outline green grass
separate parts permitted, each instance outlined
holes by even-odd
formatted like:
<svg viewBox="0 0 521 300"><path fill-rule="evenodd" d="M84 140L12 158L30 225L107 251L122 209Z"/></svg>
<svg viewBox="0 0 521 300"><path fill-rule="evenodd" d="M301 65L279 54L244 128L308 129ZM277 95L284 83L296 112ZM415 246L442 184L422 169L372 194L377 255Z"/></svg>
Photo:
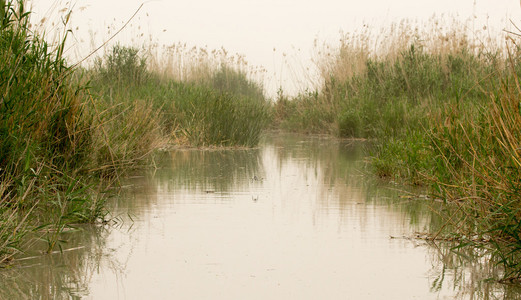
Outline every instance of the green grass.
<svg viewBox="0 0 521 300"><path fill-rule="evenodd" d="M504 278L521 278L521 219L520 190L521 150L520 83L517 77L520 73L519 50L515 44L509 44L510 54L500 49L487 50L483 44L473 45L461 28L451 28L451 39L426 31L419 37L395 47L398 39L379 46L385 52L371 53L366 45L368 38L360 38L359 44L351 40L341 43L339 49L321 63L323 85L318 91L302 94L292 99L281 97L273 107L275 119L279 127L302 132L323 133L352 138L365 138L372 141L372 164L375 174L400 182L429 187L432 198L444 200L446 208L440 212L445 221L441 233L457 237L463 246L492 248L493 260L505 267ZM444 47L453 40L458 47ZM414 32L414 28L409 28L407 32Z"/></svg>
<svg viewBox="0 0 521 300"><path fill-rule="evenodd" d="M447 221L456 224L450 224L462 238L462 243L478 247L492 247L495 258L506 267L505 278L521 278L521 196L521 173L520 146L521 129L519 81L515 72L502 74L496 89L489 92L489 101L480 110L470 111L461 111L442 123L435 120L429 134L435 159L435 166L432 173L433 194L447 200L452 210L459 218L452 217ZM489 240L490 244L485 245L479 242L483 239ZM518 66L512 65L512 71Z"/></svg>
<svg viewBox="0 0 521 300"><path fill-rule="evenodd" d="M104 217L103 205L104 198L97 195L90 189L86 160L89 155L92 143L91 123L93 119L86 109L84 101L85 93L84 87L72 78L73 70L68 67L63 56L65 39L58 45L53 47L29 30L29 15L24 9L22 1L14 2L0 2L0 9L3 13L0 17L0 79L0 138L1 142L0 151L0 264L7 261L31 241L25 238L30 233L35 233L37 237L50 241L48 252L57 245L58 240L55 232L59 232L69 224L83 222L92 222Z"/></svg>
<svg viewBox="0 0 521 300"><path fill-rule="evenodd" d="M105 208L106 194L103 187L118 185L120 176L132 168L147 165L153 151L169 144L187 144L193 146L256 146L261 132L269 121L270 112L263 94L262 87L248 79L244 72L223 64L202 80L191 82L176 81L151 70L147 57L135 48L116 45L89 69L71 68L63 55L67 36L57 43L52 45L39 35L29 29L29 14L24 7L24 1L0 1L0 166L0 267L39 241L45 241L48 253L63 246L62 230L77 223L105 222L109 213Z"/></svg>
<svg viewBox="0 0 521 300"><path fill-rule="evenodd" d="M100 97L100 105L109 110L118 106L127 107L139 104L151 107L164 135L175 139L176 143L183 143L193 146L254 146L258 143L261 132L266 127L270 117L270 111L261 87L248 79L244 73L223 65L211 77L191 82L182 82L161 76L152 70L147 70L144 55L139 55L139 51L135 48L116 45L110 53L98 61L95 68L89 71L94 93Z"/></svg>

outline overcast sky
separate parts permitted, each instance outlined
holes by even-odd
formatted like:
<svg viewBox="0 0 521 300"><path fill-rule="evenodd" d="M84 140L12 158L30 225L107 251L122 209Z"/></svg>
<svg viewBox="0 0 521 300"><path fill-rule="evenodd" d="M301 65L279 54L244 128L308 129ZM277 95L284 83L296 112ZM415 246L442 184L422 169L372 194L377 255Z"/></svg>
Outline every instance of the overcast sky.
<svg viewBox="0 0 521 300"><path fill-rule="evenodd" d="M232 53L239 53L245 56L249 63L264 66L277 82L271 81L270 85L289 85L287 76L288 68L282 65L282 53L292 56L303 65L307 65L312 53L314 39L333 42L338 39L340 31L348 32L359 30L363 23L378 27L403 19L416 20L425 20L433 16L451 15L463 20L471 19L480 24L487 23L489 27L504 28L510 20L521 24L521 10L519 0L328 0L156 0L146 2L133 0L77 0L72 2L52 0L33 0L33 22L43 18L56 18L60 9L66 7L73 7L72 23L79 28L74 32L78 44L74 52L82 55L92 49L92 37L95 36L94 44L98 44L109 35L108 27L117 28L127 21L143 3L143 6L131 23L116 39L129 43L131 38L136 43L140 43L138 36L143 32L145 37L152 36L154 41L166 45L180 42L199 47L207 46L211 49L223 47Z"/></svg>

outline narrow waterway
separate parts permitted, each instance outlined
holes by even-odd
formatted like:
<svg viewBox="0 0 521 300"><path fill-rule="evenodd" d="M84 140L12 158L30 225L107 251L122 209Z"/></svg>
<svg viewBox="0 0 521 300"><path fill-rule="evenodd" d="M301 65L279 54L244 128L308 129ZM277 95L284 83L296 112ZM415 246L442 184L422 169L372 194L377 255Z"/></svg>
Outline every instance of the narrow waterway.
<svg viewBox="0 0 521 300"><path fill-rule="evenodd" d="M379 181L367 172L365 142L343 141L321 137L305 137L286 134L266 135L259 148L244 150L177 150L164 154L157 162L157 168L128 179L128 184L120 196L109 203L116 222L105 226L83 226L64 235L63 251L19 260L9 269L0 271L0 299L517 299L520 289L483 280L496 271L485 258L467 260L465 255L455 255L447 245L429 243L412 237L419 232L426 232L440 225L435 206L427 198L410 196L403 188Z"/></svg>

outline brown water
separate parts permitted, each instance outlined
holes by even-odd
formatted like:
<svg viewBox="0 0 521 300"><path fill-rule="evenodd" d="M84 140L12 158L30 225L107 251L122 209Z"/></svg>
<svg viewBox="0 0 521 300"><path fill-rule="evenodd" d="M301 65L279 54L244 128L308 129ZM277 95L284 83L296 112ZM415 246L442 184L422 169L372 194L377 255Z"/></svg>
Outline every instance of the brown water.
<svg viewBox="0 0 521 300"><path fill-rule="evenodd" d="M363 143L340 141L326 138L273 135L265 138L258 149L215 151L175 151L168 153L159 161L157 170L144 172L143 176L128 179L129 187L110 204L118 223L107 226L86 226L63 236L69 241L61 245L65 252L20 260L12 268L0 272L0 299L6 299L516 299L519 295L519 288L482 281L496 271L485 258L469 260L452 254L448 247L408 238L418 232L428 231L440 224L428 199L410 198L399 187L379 182L368 174Z"/></svg>

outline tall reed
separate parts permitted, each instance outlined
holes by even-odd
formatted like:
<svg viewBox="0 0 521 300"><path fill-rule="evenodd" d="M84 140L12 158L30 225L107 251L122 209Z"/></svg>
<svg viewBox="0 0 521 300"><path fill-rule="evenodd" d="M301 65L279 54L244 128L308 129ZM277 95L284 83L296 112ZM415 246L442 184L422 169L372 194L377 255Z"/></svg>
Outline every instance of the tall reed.
<svg viewBox="0 0 521 300"><path fill-rule="evenodd" d="M429 27L411 27L410 23L403 22L379 39L374 39L368 29L357 35L345 35L338 48L323 48L321 59L317 60L322 79L321 88L313 93L305 93L289 101L282 97L275 107L281 126L294 130L335 134L342 137L368 138L372 140L372 165L377 175L406 183L424 185L430 188L431 198L444 200L445 208L440 213L445 221L439 232L432 235L448 234L460 241L459 247L470 246L492 249L491 258L505 267L504 279L521 279L521 241L520 168L521 156L519 141L521 134L520 102L521 96L519 48L512 37L507 45L498 44L498 40L480 36L466 30L469 26L454 21L447 29L441 26L444 22L433 20Z"/></svg>
<svg viewBox="0 0 521 300"><path fill-rule="evenodd" d="M224 64L219 67L210 67L204 63L197 69L199 73L190 73L190 78L179 77L171 72L169 67L159 68L156 57L147 57L151 52L140 52L137 48L115 45L110 53L99 60L90 72L90 77L94 86L93 90L103 99L101 105L118 107L118 109L136 105L140 103L151 107L163 134L174 143L185 143L194 146L253 146L257 144L261 133L269 121L269 109L261 85L249 79L246 73L240 68Z"/></svg>
<svg viewBox="0 0 521 300"><path fill-rule="evenodd" d="M461 244L482 247L493 245L493 257L504 265L506 272L504 277L519 280L521 276L521 156L521 147L520 143L521 129L520 101L521 97L520 82L518 76L518 49L510 54L508 68L498 72L499 81L494 89L486 90L490 100L477 110L459 110L436 117L429 132L436 158L436 167L433 171L433 178L435 195L446 200L452 209L446 223L461 237ZM489 243L483 245L484 240Z"/></svg>
<svg viewBox="0 0 521 300"><path fill-rule="evenodd" d="M90 192L88 176L82 176L88 172L84 163L89 154L92 138L90 129L92 118L86 110L84 100L84 86L73 80L73 70L68 67L63 56L65 38L55 46L49 44L29 29L29 13L25 10L24 1L1 1L0 6L0 73L0 217L0 264L7 261L20 250L23 243L35 241L24 237L29 233L35 233L49 241L49 252L58 242L56 232L71 223L95 221L103 215L103 199Z"/></svg>
<svg viewBox="0 0 521 300"><path fill-rule="evenodd" d="M403 21L378 31L373 28L365 27L361 32L341 35L339 46L315 43L317 56L314 60L321 78L317 90L303 93L292 100L294 107L281 125L289 129L356 137L372 137L403 124L399 106L406 110L416 110L452 99L477 97L485 98L475 86L494 69L495 65L500 63L497 41L488 37L485 30L479 39L472 39L467 29L469 24L459 22L454 19L433 19L426 23L416 23ZM402 103L394 106L394 102Z"/></svg>

